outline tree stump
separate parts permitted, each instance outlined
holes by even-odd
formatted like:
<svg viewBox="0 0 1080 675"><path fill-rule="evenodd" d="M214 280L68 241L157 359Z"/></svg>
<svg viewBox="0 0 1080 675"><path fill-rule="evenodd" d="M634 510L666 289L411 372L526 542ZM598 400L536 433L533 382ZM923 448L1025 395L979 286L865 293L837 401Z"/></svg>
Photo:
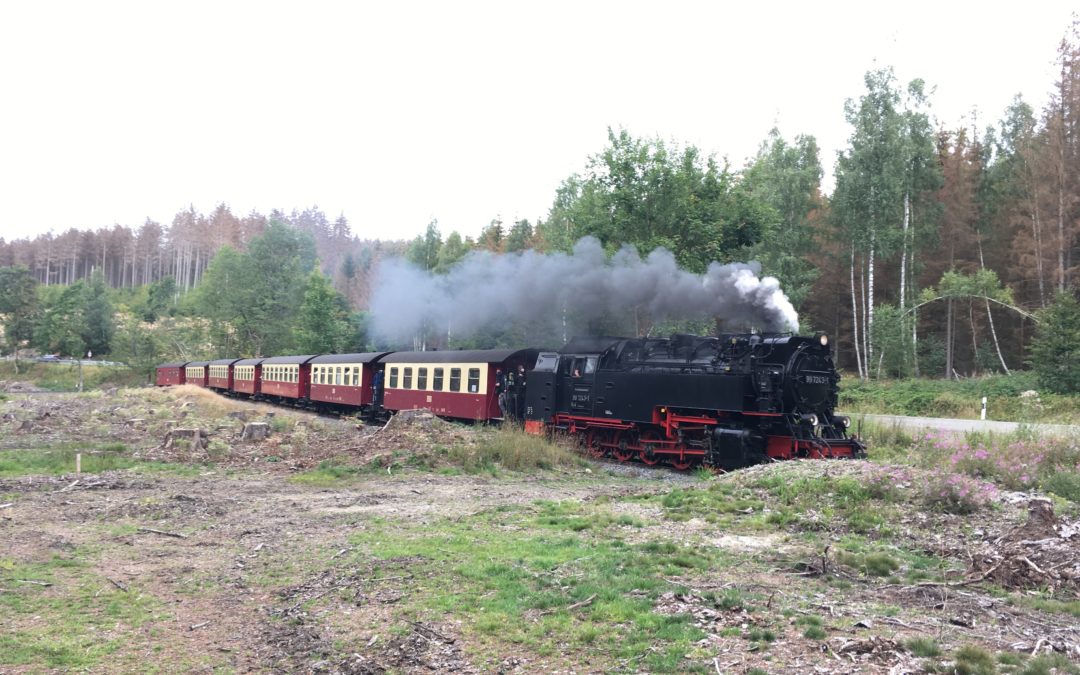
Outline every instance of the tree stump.
<svg viewBox="0 0 1080 675"><path fill-rule="evenodd" d="M227 417L240 420L246 422L248 418L248 412L243 410L238 411L231 411L227 413Z"/></svg>
<svg viewBox="0 0 1080 675"><path fill-rule="evenodd" d="M169 431L166 435L163 444L163 448L172 448L177 439L190 440L192 450L201 449L205 449L209 441L208 434L205 430L186 428L177 428Z"/></svg>
<svg viewBox="0 0 1080 675"><path fill-rule="evenodd" d="M245 423L241 439L243 441L262 440L268 437L270 430L269 424L260 422Z"/></svg>

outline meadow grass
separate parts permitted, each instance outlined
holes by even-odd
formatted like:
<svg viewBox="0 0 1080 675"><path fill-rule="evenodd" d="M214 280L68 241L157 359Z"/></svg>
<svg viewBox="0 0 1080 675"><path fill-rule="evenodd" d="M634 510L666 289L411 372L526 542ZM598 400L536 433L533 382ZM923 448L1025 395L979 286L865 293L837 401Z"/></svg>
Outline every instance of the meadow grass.
<svg viewBox="0 0 1080 675"><path fill-rule="evenodd" d="M75 391L78 383L78 366L73 364L42 363L34 361L20 360L17 375L13 361L0 361L0 380L12 380L32 383L41 388L50 391ZM148 383L145 374L124 366L100 366L83 364L83 390L111 387L139 386Z"/></svg>
<svg viewBox="0 0 1080 675"><path fill-rule="evenodd" d="M88 474L95 474L113 470L131 469L140 472L162 472L183 476L198 475L205 467L144 461L131 456L128 447L121 443L75 444L65 443L42 447L6 450L0 450L0 478L9 478L30 475L57 475L74 474L76 470L76 455L81 455L81 472Z"/></svg>
<svg viewBox="0 0 1080 675"><path fill-rule="evenodd" d="M7 619L8 629L0 634L0 666L27 667L31 669L84 670L99 666L117 651L129 647L139 628L148 622L165 619L159 603L152 597L133 590L123 591L104 578L89 572L85 564L74 559L55 556L43 562L21 562L0 556L0 582L6 590L0 594L0 611Z"/></svg>
<svg viewBox="0 0 1080 675"><path fill-rule="evenodd" d="M1041 389L1033 372L1018 372L1010 376L1000 375L953 380L935 379L861 380L855 376L842 378L839 404L841 409L850 413L867 413L976 419L980 416L982 396L988 398L989 419L1046 423L1080 424L1080 396L1050 394ZM1039 392L1038 396L1022 395L1029 391Z"/></svg>
<svg viewBox="0 0 1080 675"><path fill-rule="evenodd" d="M603 507L572 502L539 501L527 507L502 507L464 519L412 525L378 523L349 538L366 560L369 555L381 560L380 575L393 575L397 565L413 574L408 610L458 618L482 641L516 644L544 656L556 656L568 649L585 649L603 664L624 663L631 669L672 672L687 669L684 657L704 634L687 615L661 615L652 610L660 594L678 587L664 578L674 575L701 574L731 560L719 549L650 540L629 542L624 534L637 530Z"/></svg>

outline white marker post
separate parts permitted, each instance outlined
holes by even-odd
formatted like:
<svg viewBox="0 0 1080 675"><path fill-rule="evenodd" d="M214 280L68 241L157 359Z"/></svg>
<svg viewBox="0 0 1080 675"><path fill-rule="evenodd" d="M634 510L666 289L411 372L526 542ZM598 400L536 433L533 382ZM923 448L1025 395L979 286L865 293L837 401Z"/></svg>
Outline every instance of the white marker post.
<svg viewBox="0 0 1080 675"><path fill-rule="evenodd" d="M981 416L981 420L986 420L987 412L987 397L982 397Z"/></svg>

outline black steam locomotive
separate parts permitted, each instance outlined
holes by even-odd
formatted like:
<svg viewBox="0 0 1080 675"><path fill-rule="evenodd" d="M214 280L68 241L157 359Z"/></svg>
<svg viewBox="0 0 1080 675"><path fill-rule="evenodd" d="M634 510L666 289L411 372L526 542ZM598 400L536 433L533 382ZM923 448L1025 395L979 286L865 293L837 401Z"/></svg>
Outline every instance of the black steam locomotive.
<svg viewBox="0 0 1080 675"><path fill-rule="evenodd" d="M772 459L848 457L865 457L865 445L846 433L851 419L835 415L839 380L825 335L812 336L740 334L715 337L675 335L670 338L575 338L559 352L541 352L527 380L525 430L541 434L552 428L582 436L591 454L654 464L664 461L681 470L702 463L728 470Z"/></svg>

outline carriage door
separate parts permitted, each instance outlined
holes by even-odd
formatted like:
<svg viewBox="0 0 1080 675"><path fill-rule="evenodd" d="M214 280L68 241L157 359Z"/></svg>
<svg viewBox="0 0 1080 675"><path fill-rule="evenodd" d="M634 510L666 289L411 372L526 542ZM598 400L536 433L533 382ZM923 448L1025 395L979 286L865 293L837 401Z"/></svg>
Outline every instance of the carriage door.
<svg viewBox="0 0 1080 675"><path fill-rule="evenodd" d="M565 380L566 392L564 399L568 409L573 414L593 416L593 396L597 365L599 356L577 356L567 360L568 370Z"/></svg>

